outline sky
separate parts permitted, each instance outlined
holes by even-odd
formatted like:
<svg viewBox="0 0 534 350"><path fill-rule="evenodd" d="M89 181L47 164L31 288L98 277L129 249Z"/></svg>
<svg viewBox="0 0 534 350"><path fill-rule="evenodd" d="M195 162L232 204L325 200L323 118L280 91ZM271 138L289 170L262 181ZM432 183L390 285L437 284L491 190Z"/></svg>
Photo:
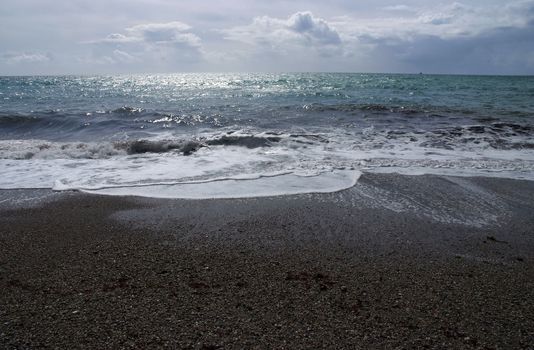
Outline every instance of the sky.
<svg viewBox="0 0 534 350"><path fill-rule="evenodd" d="M0 0L0 75L65 74L108 74L194 72L361 72L471 74L534 74L534 0L473 0L453 1L425 0L307 0L224 0Z"/></svg>

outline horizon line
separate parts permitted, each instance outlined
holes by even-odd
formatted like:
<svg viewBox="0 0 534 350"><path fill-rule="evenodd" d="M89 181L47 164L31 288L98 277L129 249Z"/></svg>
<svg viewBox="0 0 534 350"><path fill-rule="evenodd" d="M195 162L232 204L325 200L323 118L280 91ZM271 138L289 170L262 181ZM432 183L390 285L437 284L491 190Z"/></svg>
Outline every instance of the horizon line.
<svg viewBox="0 0 534 350"><path fill-rule="evenodd" d="M375 75L395 75L450 76L464 76L497 77L534 77L534 73L530 74L519 74L483 73L437 73L413 72L409 73L403 72L360 72L338 71L275 71L270 72L266 71L223 71L219 72L211 71L205 71L187 72L165 72L149 73L145 72L127 73L57 73L35 74L0 74L0 77L66 77L70 76L75 77L106 76L125 76L148 75L170 75L205 74L288 74L332 74Z"/></svg>

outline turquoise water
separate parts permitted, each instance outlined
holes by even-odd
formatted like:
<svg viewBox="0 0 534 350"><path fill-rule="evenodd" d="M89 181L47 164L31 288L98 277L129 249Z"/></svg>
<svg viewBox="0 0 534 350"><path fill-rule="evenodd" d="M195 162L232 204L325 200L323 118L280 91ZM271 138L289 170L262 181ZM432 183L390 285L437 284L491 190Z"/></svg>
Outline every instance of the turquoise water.
<svg viewBox="0 0 534 350"><path fill-rule="evenodd" d="M534 77L367 74L198 74L65 77L0 77L0 157L7 180L0 184L2 188L48 187L75 188L95 188L114 186L208 181L240 177L253 178L283 174L306 177L342 171L392 171L404 173L443 172L449 174L489 175L531 179L534 168ZM29 173L39 175L23 177Z"/></svg>
<svg viewBox="0 0 534 350"><path fill-rule="evenodd" d="M245 126L281 129L297 125L307 127L342 122L357 122L374 114L380 117L387 113L403 122L409 123L413 116L428 117L442 116L444 124L449 117L456 121L477 123L484 118L529 123L534 114L534 77L356 74L182 74L158 76L154 75L85 77L0 77L0 137L7 138L34 136L49 138L72 138L68 133L75 132L77 137L111 138L116 132L170 129L180 132L183 128L234 126L238 128Z"/></svg>

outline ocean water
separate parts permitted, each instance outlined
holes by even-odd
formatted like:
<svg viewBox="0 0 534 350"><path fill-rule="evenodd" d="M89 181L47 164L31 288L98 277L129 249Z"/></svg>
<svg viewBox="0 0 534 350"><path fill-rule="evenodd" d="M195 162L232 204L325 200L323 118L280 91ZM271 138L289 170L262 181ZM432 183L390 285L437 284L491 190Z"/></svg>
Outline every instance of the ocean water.
<svg viewBox="0 0 534 350"><path fill-rule="evenodd" d="M51 188L57 190L78 190L97 193L177 198L209 198L263 196L311 192L331 192L353 186L363 172L395 172L403 174L439 174L467 176L492 176L534 180L534 77L367 74L194 74L118 76L0 77L0 189L27 188Z"/></svg>

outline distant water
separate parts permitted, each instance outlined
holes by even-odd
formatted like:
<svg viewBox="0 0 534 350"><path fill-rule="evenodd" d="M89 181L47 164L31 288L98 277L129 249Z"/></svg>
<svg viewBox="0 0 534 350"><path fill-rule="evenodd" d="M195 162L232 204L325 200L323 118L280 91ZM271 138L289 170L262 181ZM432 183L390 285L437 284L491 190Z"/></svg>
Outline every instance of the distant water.
<svg viewBox="0 0 534 350"><path fill-rule="evenodd" d="M396 172L406 174L436 173L441 174L495 176L534 180L534 77L460 76L369 74L179 74L171 75L96 76L90 77L0 77L0 188L53 188L59 190L76 189L98 193L190 198L235 197L310 192L329 192L352 186L362 172Z"/></svg>

